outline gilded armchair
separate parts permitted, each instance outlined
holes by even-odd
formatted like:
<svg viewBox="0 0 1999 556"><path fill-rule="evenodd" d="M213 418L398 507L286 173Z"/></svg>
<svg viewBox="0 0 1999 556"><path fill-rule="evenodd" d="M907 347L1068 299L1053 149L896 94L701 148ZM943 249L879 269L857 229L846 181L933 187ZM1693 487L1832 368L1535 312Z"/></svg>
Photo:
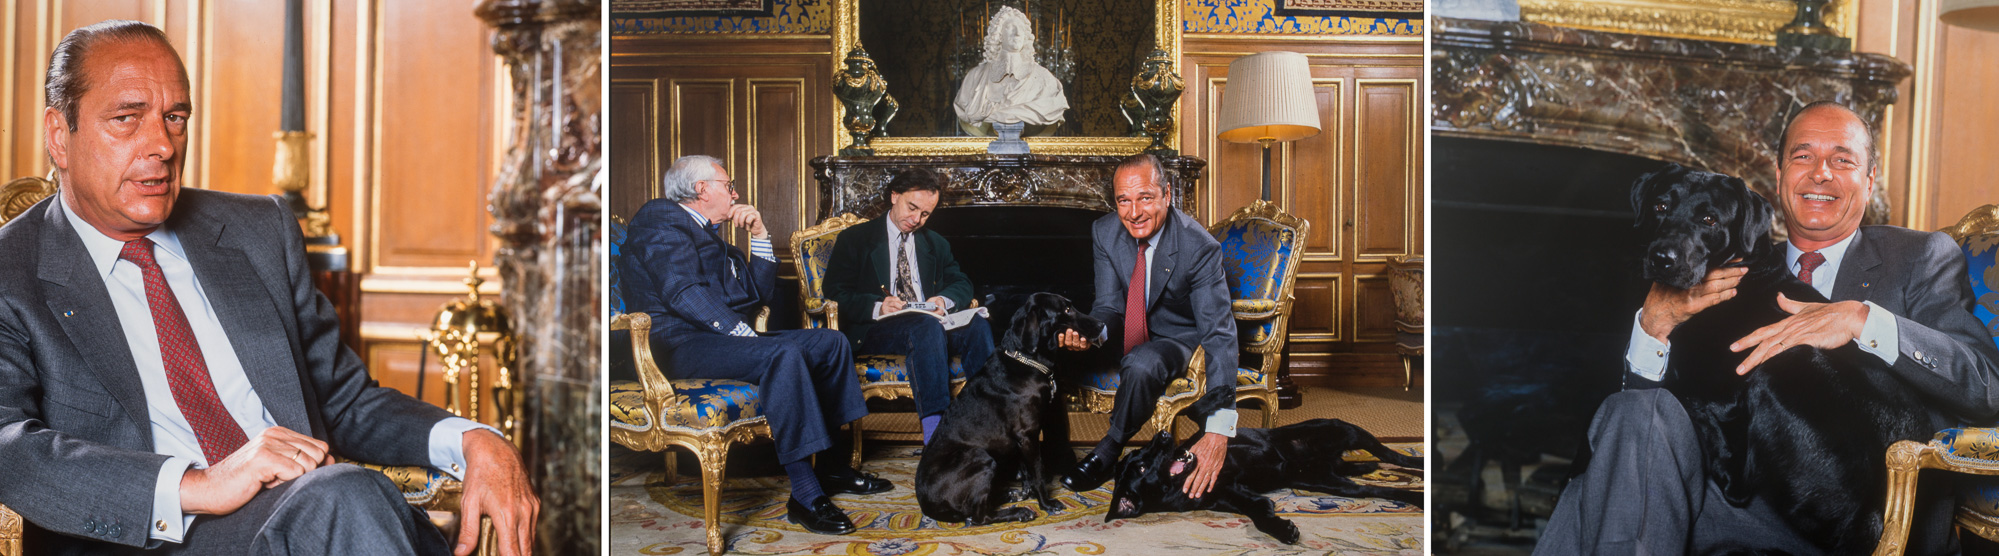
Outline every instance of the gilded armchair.
<svg viewBox="0 0 1999 556"><path fill-rule="evenodd" d="M867 220L849 212L826 220L814 226L792 233L791 244L798 270L801 316L805 328L839 329L839 304L824 297L823 285L828 264L839 232ZM854 364L864 398L890 400L913 396L904 357L899 355L857 355ZM966 375L961 359L954 356L949 361L953 396L964 386ZM857 422L851 425L853 432L853 453L851 465L857 469L861 466L863 427Z"/></svg>
<svg viewBox="0 0 1999 556"><path fill-rule="evenodd" d="M1420 256L1394 257L1388 264L1392 297L1396 307L1396 347L1405 371L1405 391L1413 385L1413 360L1423 355L1424 339L1423 296L1424 258Z"/></svg>
<svg viewBox="0 0 1999 556"><path fill-rule="evenodd" d="M1910 529L1918 475L1922 469L1937 469L1982 476L1960 481L1958 489L1958 506L1954 521L1960 530L1999 542L1999 480L1992 477L1999 474L1999 427L1958 427L1938 431L1930 442L1899 441L1889 447L1886 456L1888 475L1883 534L1875 552L1877 556L1902 554ZM1968 273L1976 303L1973 314L1992 330L1999 331L1999 267L1994 263L1999 253L1999 205L1985 205L1969 213L1956 224L1943 230L1955 239L1967 257Z"/></svg>
<svg viewBox="0 0 1999 556"><path fill-rule="evenodd" d="M1238 401L1255 399L1261 403L1264 428L1274 426L1277 407L1276 377L1288 335L1288 320L1294 303L1292 294L1309 222L1284 213L1277 205L1259 200L1209 228L1222 246L1223 265L1226 270L1243 362L1256 361L1256 366L1236 369ZM1151 422L1156 430L1169 430L1173 419L1196 401L1205 389L1205 350L1196 348L1186 376L1171 381L1159 400ZM1092 412L1108 412L1113 405L1118 377L1116 370L1091 374L1079 395Z"/></svg>

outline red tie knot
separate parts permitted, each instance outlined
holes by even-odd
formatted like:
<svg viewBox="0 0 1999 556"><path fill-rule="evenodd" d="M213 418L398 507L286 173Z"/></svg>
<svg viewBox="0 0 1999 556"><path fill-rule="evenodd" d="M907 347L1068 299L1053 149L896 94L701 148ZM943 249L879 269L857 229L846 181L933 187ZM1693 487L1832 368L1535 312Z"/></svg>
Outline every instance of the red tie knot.
<svg viewBox="0 0 1999 556"><path fill-rule="evenodd" d="M119 258L130 261L143 269L157 267L153 254L153 243L147 238L142 237L125 243L120 253Z"/></svg>
<svg viewBox="0 0 1999 556"><path fill-rule="evenodd" d="M1808 273L1813 271L1826 261L1824 255L1816 251L1801 254L1798 261L1801 267L1802 271Z"/></svg>

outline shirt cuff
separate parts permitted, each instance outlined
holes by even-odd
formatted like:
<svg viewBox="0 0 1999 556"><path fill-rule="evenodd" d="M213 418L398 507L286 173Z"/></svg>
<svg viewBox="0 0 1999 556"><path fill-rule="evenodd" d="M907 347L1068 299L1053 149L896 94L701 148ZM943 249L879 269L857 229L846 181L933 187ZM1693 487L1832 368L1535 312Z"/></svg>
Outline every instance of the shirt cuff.
<svg viewBox="0 0 1999 556"><path fill-rule="evenodd" d="M757 335L755 330L748 323L739 322L737 327L731 331L731 335L741 337L756 337Z"/></svg>
<svg viewBox="0 0 1999 556"><path fill-rule="evenodd" d="M168 459L164 462L158 475L153 501L148 538L175 543L182 543L185 533L195 516L186 513L181 510L180 483L194 461L176 456Z"/></svg>
<svg viewBox="0 0 1999 556"><path fill-rule="evenodd" d="M750 241L750 250L752 255L767 260L765 261L776 262L771 240L767 238L763 239L758 239L752 238Z"/></svg>
<svg viewBox="0 0 1999 556"><path fill-rule="evenodd" d="M950 298L946 297L942 297L943 305L943 309L947 312L952 312L955 308L955 304Z"/></svg>
<svg viewBox="0 0 1999 556"><path fill-rule="evenodd" d="M1205 432L1217 434L1232 438L1236 436L1236 426L1238 418L1238 412L1234 409L1219 409L1209 416L1203 429Z"/></svg>
<svg viewBox="0 0 1999 556"><path fill-rule="evenodd" d="M1632 373L1648 380L1656 382L1662 380L1670 353L1670 346L1647 333L1641 325L1643 310L1641 309L1634 318L1631 337L1628 347L1626 359Z"/></svg>
<svg viewBox="0 0 1999 556"><path fill-rule="evenodd" d="M445 472L455 479L463 481L466 467L463 451L463 435L472 430L485 429L504 438L504 434L492 427L463 418L451 417L440 421L432 427L429 439L429 455L432 468Z"/></svg>
<svg viewBox="0 0 1999 556"><path fill-rule="evenodd" d="M1899 328L1894 314L1867 300L1868 313L1861 335L1855 340L1861 350L1879 357L1892 367L1899 359Z"/></svg>

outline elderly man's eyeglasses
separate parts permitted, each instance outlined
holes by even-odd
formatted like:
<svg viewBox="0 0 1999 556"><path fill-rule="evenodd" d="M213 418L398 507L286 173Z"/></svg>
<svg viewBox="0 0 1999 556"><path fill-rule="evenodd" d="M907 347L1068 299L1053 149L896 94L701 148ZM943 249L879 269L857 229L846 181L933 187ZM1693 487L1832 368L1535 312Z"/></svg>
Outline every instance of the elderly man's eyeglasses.
<svg viewBox="0 0 1999 556"><path fill-rule="evenodd" d="M733 180L699 180L704 182L717 183L723 184L727 188L729 192L734 193L736 192L736 188L734 184Z"/></svg>

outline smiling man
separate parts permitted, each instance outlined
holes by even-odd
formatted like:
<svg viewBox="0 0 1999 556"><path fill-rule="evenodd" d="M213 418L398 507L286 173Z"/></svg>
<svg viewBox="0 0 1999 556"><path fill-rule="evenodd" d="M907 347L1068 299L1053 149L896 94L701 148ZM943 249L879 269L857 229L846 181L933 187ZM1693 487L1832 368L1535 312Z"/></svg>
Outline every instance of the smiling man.
<svg viewBox="0 0 1999 556"><path fill-rule="evenodd" d="M1736 372L1743 373L1790 346L1809 345L1829 350L1850 344L1888 364L1888 370L1928 397L1939 428L1958 422L1990 426L1999 409L1999 353L1984 326L1971 315L1972 302L1964 257L1949 236L1896 227L1859 225L1876 186L1878 153L1870 126L1847 107L1829 101L1805 105L1788 120L1779 149L1777 199L1789 236L1785 249L1790 272L1834 301L1821 304L1777 298L1790 317L1749 334L1730 348L1750 353ZM1770 501L1757 496L1748 507L1732 507L1703 469L1701 450L1685 408L1668 391L1658 388L1673 349L1666 341L1672 330L1699 312L1733 296L1746 268L1715 269L1690 290L1654 283L1634 323L1626 361L1625 390L1604 400L1589 431L1593 456L1585 473L1569 482L1535 552L1539 554L1678 554L1730 549L1817 553L1818 548L1789 528ZM1948 481L1922 481L1908 554L1955 553Z"/></svg>
<svg viewBox="0 0 1999 556"><path fill-rule="evenodd" d="M1147 153L1126 158L1114 171L1113 190L1116 212L1093 223L1096 298L1090 314L1110 325L1100 343L1110 344L1121 372L1107 435L1062 479L1065 486L1076 493L1098 488L1109 478L1123 445L1148 422L1158 397L1172 379L1184 374L1196 346L1206 349L1207 391L1220 390L1228 402L1213 414L1192 416L1203 425L1204 434L1191 449L1199 463L1182 488L1197 499L1211 488L1226 456L1227 439L1235 435L1234 386L1238 351L1235 324L1219 244L1198 222L1173 206L1161 160ZM1085 350L1091 344L1072 330L1064 332L1059 340L1066 349Z"/></svg>
<svg viewBox="0 0 1999 556"><path fill-rule="evenodd" d="M515 449L495 431L374 383L356 355L340 345L334 310L312 284L298 225L281 200L192 189L181 181L192 106L185 69L163 32L142 22L108 21L70 32L53 50L46 80L45 144L60 184L60 195L36 204L0 231L0 317L0 460L9 468L0 499L30 522L28 543L39 554L119 553L434 554L451 551L443 535L381 473L332 461L335 455L381 464L430 466L464 480L462 519L471 525L491 516L499 533L499 554L526 554L538 508ZM455 552L470 554L478 527L460 528Z"/></svg>
<svg viewBox="0 0 1999 556"><path fill-rule="evenodd" d="M844 229L837 238L826 269L825 296L840 305L840 328L854 344L856 355L904 355L922 429L922 441L927 444L951 401L949 356L958 355L967 374L981 368L994 349L990 326L984 317L974 316L969 324L947 331L936 318L920 314L889 315L905 309L910 302L927 302L937 316L969 305L974 286L961 271L946 238L924 227L939 202L943 186L940 175L928 169L916 168L895 175L884 188L891 204L886 216Z"/></svg>

